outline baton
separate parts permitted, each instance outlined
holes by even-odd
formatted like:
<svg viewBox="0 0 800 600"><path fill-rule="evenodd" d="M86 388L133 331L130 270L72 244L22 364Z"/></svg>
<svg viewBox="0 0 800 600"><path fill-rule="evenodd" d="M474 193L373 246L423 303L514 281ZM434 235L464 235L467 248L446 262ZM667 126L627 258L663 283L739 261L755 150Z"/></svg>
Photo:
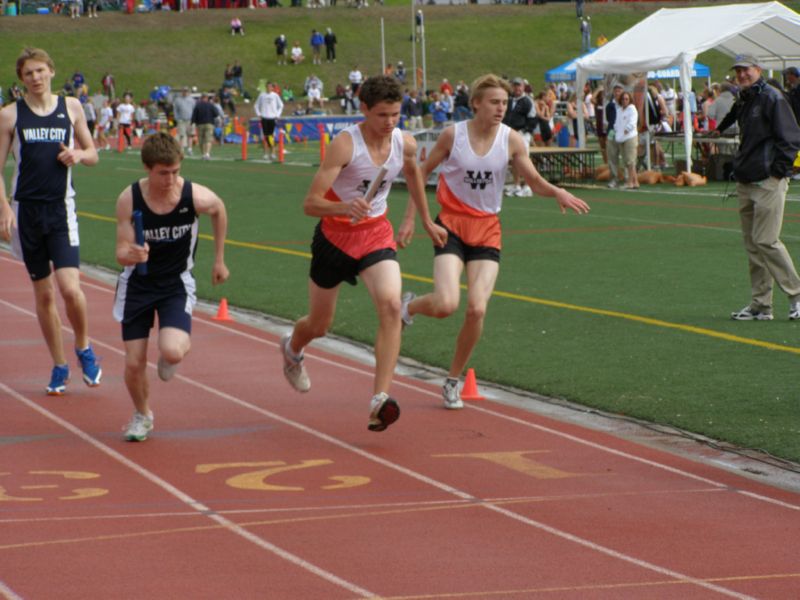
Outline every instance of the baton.
<svg viewBox="0 0 800 600"><path fill-rule="evenodd" d="M378 191L383 180L387 173L387 169L385 167L381 167L380 171L372 181L364 197L364 198L369 205ZM352 217L351 223L355 224L358 220Z"/></svg>
<svg viewBox="0 0 800 600"><path fill-rule="evenodd" d="M135 232L135 240L138 245L144 246L145 242L143 227L143 221L142 212L136 209L132 214L134 230ZM147 275L147 262L136 263L136 270L139 275Z"/></svg>

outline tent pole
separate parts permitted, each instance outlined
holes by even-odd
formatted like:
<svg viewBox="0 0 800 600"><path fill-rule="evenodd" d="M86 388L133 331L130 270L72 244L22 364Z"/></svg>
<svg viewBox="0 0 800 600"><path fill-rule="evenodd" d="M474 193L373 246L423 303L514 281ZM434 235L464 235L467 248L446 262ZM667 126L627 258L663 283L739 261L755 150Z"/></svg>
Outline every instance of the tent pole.
<svg viewBox="0 0 800 600"><path fill-rule="evenodd" d="M416 22L415 5L414 0L411 0L411 34L412 56L412 67L413 89L419 91L419 87L417 84L417 77L416 73L417 69L417 63L416 44L417 40L416 29Z"/></svg>
<svg viewBox="0 0 800 600"><path fill-rule="evenodd" d="M683 94L683 104L684 138L686 161L686 168L687 172L692 172L692 140L693 136L691 112L689 105L688 95L691 88L691 73L692 65L684 60L680 65L680 81Z"/></svg>
<svg viewBox="0 0 800 600"><path fill-rule="evenodd" d="M580 148L586 148L586 140L583 110L579 109L577 112L577 119L578 125L576 135L577 133L577 146ZM576 71L576 90L582 90L587 78L586 74L579 66Z"/></svg>
<svg viewBox="0 0 800 600"><path fill-rule="evenodd" d="M645 134L645 140L646 149L645 151L646 165L647 171L651 170L651 155L650 151L651 139L651 135L649 117L649 110L652 100L650 97L647 77L646 73L643 78L644 84L644 99L643 106L645 127L646 125Z"/></svg>

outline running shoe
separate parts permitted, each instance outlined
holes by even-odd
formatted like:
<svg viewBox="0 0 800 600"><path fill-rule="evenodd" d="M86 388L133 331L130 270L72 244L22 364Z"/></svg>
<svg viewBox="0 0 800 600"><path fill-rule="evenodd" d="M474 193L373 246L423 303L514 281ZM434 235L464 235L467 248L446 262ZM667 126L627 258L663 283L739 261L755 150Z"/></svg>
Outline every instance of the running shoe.
<svg viewBox="0 0 800 600"><path fill-rule="evenodd" d="M445 409L455 410L462 409L464 405L460 395L460 392L458 379L450 378L448 376L442 389L442 393Z"/></svg>
<svg viewBox="0 0 800 600"><path fill-rule="evenodd" d="M158 375L161 380L165 382L169 381L174 375L177 369L179 363L175 363L173 364L166 361L163 357L159 357L157 365L157 369Z"/></svg>
<svg viewBox="0 0 800 600"><path fill-rule="evenodd" d="M401 305L401 312L402 324L403 328L412 325L414 321L413 317L409 314L408 309L410 303L416 298L416 294L410 291L409 291L402 294Z"/></svg>
<svg viewBox="0 0 800 600"><path fill-rule="evenodd" d="M519 197L531 197L533 196L533 192L531 188L526 184L526 185L521 186L518 190L515 195Z"/></svg>
<svg viewBox="0 0 800 600"><path fill-rule="evenodd" d="M790 304L789 314L788 316L789 320L796 320L800 319L800 302Z"/></svg>
<svg viewBox="0 0 800 600"><path fill-rule="evenodd" d="M373 396L370 404L371 410L369 418L368 430L378 432L383 431L396 421L397 421L400 415L400 409L398 403L384 392L382 392Z"/></svg>
<svg viewBox="0 0 800 600"><path fill-rule="evenodd" d="M83 379L87 386L94 387L100 385L100 381L102 376L102 370L99 365L91 345L89 345L85 350L76 350L76 354L79 360L83 373Z"/></svg>
<svg viewBox="0 0 800 600"><path fill-rule="evenodd" d="M49 384L46 389L47 394L53 396L60 396L64 394L66 390L66 383L68 382L70 374L68 364L54 366L51 373L51 379Z"/></svg>
<svg viewBox="0 0 800 600"><path fill-rule="evenodd" d="M764 321L773 320L773 315L770 311L756 309L751 306L747 306L736 312L731 313L731 317L733 320L744 321L750 321L755 320ZM800 317L799 313L797 317ZM791 319L791 312L790 317Z"/></svg>
<svg viewBox="0 0 800 600"><path fill-rule="evenodd" d="M142 442L146 440L153 429L153 425L154 417L152 413L148 416L135 411L131 420L124 429L124 440L131 441Z"/></svg>
<svg viewBox="0 0 800 600"><path fill-rule="evenodd" d="M294 389L304 393L310 391L310 380L303 364L304 356L298 357L294 356L289 346L292 336L292 332L288 332L281 337L280 347L284 363L283 371L287 380Z"/></svg>

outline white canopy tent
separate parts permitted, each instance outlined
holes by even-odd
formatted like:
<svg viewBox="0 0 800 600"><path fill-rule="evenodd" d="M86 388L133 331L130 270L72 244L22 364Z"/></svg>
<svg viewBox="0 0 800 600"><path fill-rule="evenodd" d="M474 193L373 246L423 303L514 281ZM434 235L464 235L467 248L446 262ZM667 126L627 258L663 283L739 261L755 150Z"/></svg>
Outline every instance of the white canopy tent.
<svg viewBox="0 0 800 600"><path fill-rule="evenodd" d="M576 89L582 89L590 74L630 74L677 67L680 73L680 85L685 97L691 86L691 74L697 55L710 49L716 49L731 56L742 54L751 55L758 59L764 68L781 70L792 65L800 65L800 15L778 2L728 5L695 8L661 9L601 47L593 53L578 60L576 64ZM687 170L691 168L692 129L690 111L684 111L684 138L686 149ZM579 146L586 146L582 112L578 111Z"/></svg>

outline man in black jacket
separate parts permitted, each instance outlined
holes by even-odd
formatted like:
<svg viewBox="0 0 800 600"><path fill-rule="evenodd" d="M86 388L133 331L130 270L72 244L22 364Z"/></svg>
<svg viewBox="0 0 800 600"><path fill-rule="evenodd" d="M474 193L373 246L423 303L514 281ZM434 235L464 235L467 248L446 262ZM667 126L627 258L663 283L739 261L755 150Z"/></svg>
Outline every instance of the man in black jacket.
<svg viewBox="0 0 800 600"><path fill-rule="evenodd" d="M800 320L800 278L785 247L779 238L781 230L789 177L800 146L800 129L789 104L782 93L765 82L759 62L751 56L738 56L733 67L740 90L739 101L734 105L740 130L741 143L734 158L733 170L737 185L740 218L749 265L752 301L749 305L731 315L734 320L772 320L772 298L774 281L789 296L789 320Z"/></svg>
<svg viewBox="0 0 800 600"><path fill-rule="evenodd" d="M202 153L202 160L210 160L210 153L214 138L214 130L217 119L222 117L216 106L212 103L210 94L204 93L196 104L192 112L191 123L196 127L198 134L198 140Z"/></svg>
<svg viewBox="0 0 800 600"><path fill-rule="evenodd" d="M797 67L789 67L783 71L786 85L785 87L788 98L796 119L800 124L800 71L798 71Z"/></svg>
<svg viewBox="0 0 800 600"><path fill-rule="evenodd" d="M521 134L526 143L530 147L532 131L531 125L535 124L536 113L533 101L524 91L524 81L519 77L512 79L512 93L509 99L503 123ZM520 186L520 175L512 168L513 184L506 186L505 194L509 196L532 196L532 191L528 185Z"/></svg>
<svg viewBox="0 0 800 600"><path fill-rule="evenodd" d="M324 37L324 42L326 49L326 58L327 62L336 62L336 45L338 41L335 34L331 28L327 28L326 33Z"/></svg>

